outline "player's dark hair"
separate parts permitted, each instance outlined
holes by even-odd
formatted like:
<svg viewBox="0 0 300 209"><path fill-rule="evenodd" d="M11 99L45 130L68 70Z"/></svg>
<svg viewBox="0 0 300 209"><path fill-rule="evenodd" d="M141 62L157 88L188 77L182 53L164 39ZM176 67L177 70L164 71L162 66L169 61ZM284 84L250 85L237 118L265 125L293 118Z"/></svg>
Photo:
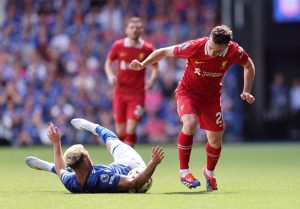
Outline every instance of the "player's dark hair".
<svg viewBox="0 0 300 209"><path fill-rule="evenodd" d="M214 43L219 44L223 44L228 45L228 44L232 39L232 30L228 27L225 25L219 25L221 26L217 26L212 29L210 36L214 42Z"/></svg>
<svg viewBox="0 0 300 209"><path fill-rule="evenodd" d="M125 27L130 23L135 22L133 23L137 22L141 22L143 24L144 23L142 19L142 18L134 16L132 17L130 17L125 20Z"/></svg>

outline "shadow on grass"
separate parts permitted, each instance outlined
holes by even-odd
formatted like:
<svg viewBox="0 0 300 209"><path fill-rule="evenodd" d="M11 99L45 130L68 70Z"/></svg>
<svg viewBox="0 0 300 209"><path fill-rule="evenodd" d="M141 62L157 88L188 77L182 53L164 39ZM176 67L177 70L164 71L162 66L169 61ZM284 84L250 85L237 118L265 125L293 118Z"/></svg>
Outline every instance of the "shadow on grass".
<svg viewBox="0 0 300 209"><path fill-rule="evenodd" d="M220 192L214 191L216 192L210 191L204 191L206 190L202 191L192 192L187 191L175 192L171 192L161 193L159 194L166 195L225 195L232 194L236 194L239 192Z"/></svg>
<svg viewBox="0 0 300 209"><path fill-rule="evenodd" d="M23 194L21 195L28 194L32 194L36 193L43 194L51 194L49 193L53 194L62 193L61 191L43 191L37 190L35 191L1 191L0 193L3 192L7 194Z"/></svg>
<svg viewBox="0 0 300 209"><path fill-rule="evenodd" d="M26 191L25 194L32 194L36 193L41 194L55 194L74 195L85 195L102 194L106 194L110 195L114 194L123 195L224 195L237 194L240 192L226 192L214 191L216 192L211 191L207 191L203 190L204 191L181 191L175 192L155 193L71 193L67 191ZM15 191L13 192L4 192L7 194L24 194L24 191ZM2 190L0 193L3 192Z"/></svg>

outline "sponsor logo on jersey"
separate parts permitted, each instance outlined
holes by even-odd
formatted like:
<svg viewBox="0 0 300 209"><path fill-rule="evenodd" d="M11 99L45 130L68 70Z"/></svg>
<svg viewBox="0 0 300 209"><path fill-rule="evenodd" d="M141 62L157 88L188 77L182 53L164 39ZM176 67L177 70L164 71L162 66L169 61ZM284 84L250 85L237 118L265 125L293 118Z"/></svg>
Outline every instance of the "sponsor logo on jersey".
<svg viewBox="0 0 300 209"><path fill-rule="evenodd" d="M110 179L109 184L112 184L115 177L116 176L112 176Z"/></svg>
<svg viewBox="0 0 300 209"><path fill-rule="evenodd" d="M198 76L205 77L219 77L223 76L223 73L215 72L211 72L203 71L202 72L200 68L195 68L195 69L194 73L198 75Z"/></svg>
<svg viewBox="0 0 300 209"><path fill-rule="evenodd" d="M101 174L100 176L100 180L103 182L108 182L109 178L110 177L106 174Z"/></svg>
<svg viewBox="0 0 300 209"><path fill-rule="evenodd" d="M195 68L195 69L194 73L200 76L201 76L201 69L199 68Z"/></svg>

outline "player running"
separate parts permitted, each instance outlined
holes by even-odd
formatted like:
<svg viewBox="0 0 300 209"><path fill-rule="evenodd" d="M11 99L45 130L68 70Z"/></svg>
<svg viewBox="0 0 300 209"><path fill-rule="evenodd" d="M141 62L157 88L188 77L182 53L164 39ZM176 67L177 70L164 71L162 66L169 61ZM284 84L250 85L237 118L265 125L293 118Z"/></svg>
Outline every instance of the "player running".
<svg viewBox="0 0 300 209"><path fill-rule="evenodd" d="M103 193L126 192L130 190L136 190L145 184L152 175L158 165L164 157L163 149L159 147L152 148L152 157L148 165L146 166L142 158L134 149L120 141L114 133L107 129L99 125L86 120L77 118L72 120L71 122L74 127L81 130L87 130L100 137L115 160L111 165L93 165L87 150L80 144L74 145L67 149L63 156L62 152L59 131L51 122L48 127L48 138L53 142L54 156L54 163L47 162L31 156L26 158L26 162L28 166L35 169L49 171L57 174L66 188L68 190L73 193ZM134 178L125 176L134 168L144 168L146 169ZM73 173L70 168L74 171Z"/></svg>
<svg viewBox="0 0 300 209"><path fill-rule="evenodd" d="M180 176L181 182L189 188L194 188L200 185L200 181L193 176L189 169L190 154L192 149L193 137L197 124L206 131L208 142L206 146L207 160L205 167L203 169L203 173L206 179L206 188L208 191L213 190L217 190L217 185L214 173L215 168L221 153L222 141L224 130L224 124L221 111L220 100L222 83L221 82L224 74L232 64L238 64L244 66L244 86L240 98L250 104L254 103L255 99L251 94L252 84L254 79L255 69L253 62L246 52L236 43L232 41L232 32L225 24L212 29L210 36L188 41L184 43L156 50L143 61L133 60L130 67L135 70L143 69L152 63L156 63L164 57L175 57L187 59L187 63L184 74L175 91L175 95L177 100L177 110L183 125L182 129L178 137L178 146L180 166Z"/></svg>
<svg viewBox="0 0 300 209"><path fill-rule="evenodd" d="M143 30L143 23L141 19L137 17L132 17L127 20L125 32L127 36L126 38L115 41L109 53L105 63L105 71L109 82L112 87L115 87L115 91L113 101L113 109L115 121L116 132L120 140L133 147L136 142L136 127L142 116L144 111L145 91L152 87L159 73L158 64L152 64L152 72L150 77L145 84L145 68L141 69L141 71L132 71L129 67L131 61L135 59L142 61L150 54L152 53L154 49L152 45L144 41L141 37ZM115 74L113 68L113 62L118 59L118 64L117 77Z"/></svg>

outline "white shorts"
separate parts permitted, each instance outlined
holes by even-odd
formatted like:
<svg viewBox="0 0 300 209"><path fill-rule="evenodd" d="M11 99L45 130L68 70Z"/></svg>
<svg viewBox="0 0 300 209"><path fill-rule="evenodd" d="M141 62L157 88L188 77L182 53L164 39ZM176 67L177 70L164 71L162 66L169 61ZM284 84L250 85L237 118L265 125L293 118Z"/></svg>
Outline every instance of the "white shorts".
<svg viewBox="0 0 300 209"><path fill-rule="evenodd" d="M114 140L113 142L114 142L111 148L110 152L114 159L114 162L111 164L120 164L124 165L129 166L133 169L134 168L141 167L145 168L147 166L142 158L133 148L126 144L118 140Z"/></svg>

